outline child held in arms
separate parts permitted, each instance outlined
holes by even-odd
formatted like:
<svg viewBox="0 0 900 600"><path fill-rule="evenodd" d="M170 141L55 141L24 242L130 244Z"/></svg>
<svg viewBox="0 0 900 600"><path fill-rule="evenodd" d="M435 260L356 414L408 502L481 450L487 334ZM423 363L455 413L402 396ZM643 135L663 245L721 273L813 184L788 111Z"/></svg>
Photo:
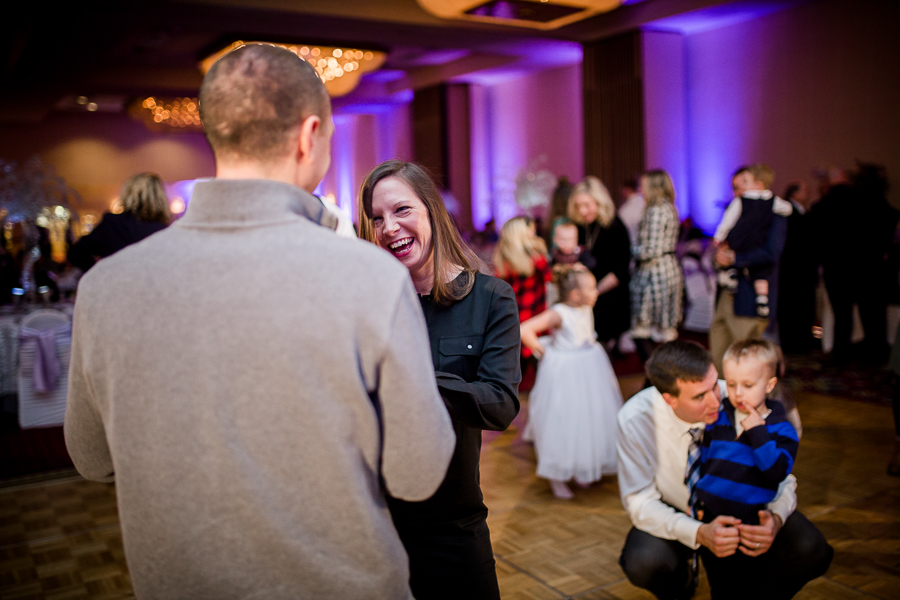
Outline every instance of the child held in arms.
<svg viewBox="0 0 900 600"><path fill-rule="evenodd" d="M580 263L590 270L596 266L596 262L591 253L578 244L578 230L576 224L567 218L556 225L553 235L553 244L554 248L551 254L551 266L562 265L572 265Z"/></svg>
<svg viewBox="0 0 900 600"><path fill-rule="evenodd" d="M724 354L723 367L727 391L718 420L706 428L701 449L700 478L696 485L696 512L702 521L709 522L721 515L731 516L743 523L751 525L762 524L773 517L766 507L775 497L782 481L791 473L798 446L798 433L789 421L784 405L768 396L776 386L779 355L778 347L767 340L742 340L732 344ZM726 560L753 560L739 551Z"/></svg>
<svg viewBox="0 0 900 600"><path fill-rule="evenodd" d="M553 249L550 256L550 263L552 267L563 265L572 266L580 263L589 270L595 269L596 261L591 252L578 245L578 229L576 224L568 218L563 218L556 226L553 233ZM556 283L551 281L547 286L547 305L550 306L562 300Z"/></svg>
<svg viewBox="0 0 900 600"><path fill-rule="evenodd" d="M745 187L740 196L733 199L726 210L714 236L714 241L732 251L744 253L763 248L767 243L774 215L789 216L792 211L791 204L772 194L770 188L774 180L774 173L771 168L763 164L755 164L745 171L739 171L734 178L741 177ZM738 278L742 276L751 280L756 294L756 315L761 318L768 318L770 313L769 302L769 279L773 274L774 270L773 266L769 266L748 268L741 272L733 268L722 270L719 274L719 283L733 294L737 290Z"/></svg>

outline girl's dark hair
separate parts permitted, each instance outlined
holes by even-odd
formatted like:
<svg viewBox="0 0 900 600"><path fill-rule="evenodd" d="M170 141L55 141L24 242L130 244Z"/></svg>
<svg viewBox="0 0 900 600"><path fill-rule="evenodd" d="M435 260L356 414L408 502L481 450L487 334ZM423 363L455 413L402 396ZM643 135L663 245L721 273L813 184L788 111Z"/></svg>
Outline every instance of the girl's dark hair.
<svg viewBox="0 0 900 600"><path fill-rule="evenodd" d="M359 238L378 244L373 219L372 203L374 190L379 181L394 176L405 182L426 207L432 232L432 248L434 268L434 278L432 296L437 304L449 305L464 298L471 290L481 261L463 241L443 202L437 187L428 172L418 164L395 160L389 160L378 165L363 181L360 192L358 206ZM462 268L466 276L447 282L447 275L453 267Z"/></svg>

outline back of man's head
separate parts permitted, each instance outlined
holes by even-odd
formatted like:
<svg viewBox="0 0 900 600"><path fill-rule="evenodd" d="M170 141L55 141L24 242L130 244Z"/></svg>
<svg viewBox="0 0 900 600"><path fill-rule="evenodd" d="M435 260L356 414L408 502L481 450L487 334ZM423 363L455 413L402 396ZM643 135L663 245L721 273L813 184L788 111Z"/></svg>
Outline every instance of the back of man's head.
<svg viewBox="0 0 900 600"><path fill-rule="evenodd" d="M218 160L237 161L269 162L287 154L292 136L302 121L311 116L317 116L323 119L330 117L330 101L324 85L311 65L288 50L267 44L250 44L228 53L215 63L206 75L200 89L200 111L206 136Z"/></svg>
<svg viewBox="0 0 900 600"><path fill-rule="evenodd" d="M652 385L661 393L667 393L675 396L679 396L678 380L690 382L703 381L713 363L712 357L706 349L696 343L682 340L676 340L660 345L651 355L645 366L645 372Z"/></svg>

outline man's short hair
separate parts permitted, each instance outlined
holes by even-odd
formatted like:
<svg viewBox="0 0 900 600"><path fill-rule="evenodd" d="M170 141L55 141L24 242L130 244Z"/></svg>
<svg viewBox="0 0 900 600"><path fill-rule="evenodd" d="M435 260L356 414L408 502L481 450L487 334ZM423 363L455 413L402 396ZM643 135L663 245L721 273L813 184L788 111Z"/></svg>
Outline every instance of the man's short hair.
<svg viewBox="0 0 900 600"><path fill-rule="evenodd" d="M723 357L723 362L728 361L739 362L744 359L754 359L763 363L768 370L770 377L775 377L778 372L778 368L782 358L781 352L777 345L768 340L762 339L749 339L737 341L731 344L726 351Z"/></svg>
<svg viewBox="0 0 900 600"><path fill-rule="evenodd" d="M770 189L774 181L775 177L774 171L767 165L760 163L758 163L751 166L749 170L755 180L762 183L765 189Z"/></svg>
<svg viewBox="0 0 900 600"><path fill-rule="evenodd" d="M734 171L731 178L732 180L739 175L745 172L751 172L751 168L750 165L741 165Z"/></svg>
<svg viewBox="0 0 900 600"><path fill-rule="evenodd" d="M284 156L288 152L290 139L296 127L309 116L318 116L324 119L330 116L330 101L324 85L311 65L288 50L268 44L249 44L226 54L214 64L204 78L200 91L200 111L206 136L217 158L237 159L265 162Z"/></svg>
<svg viewBox="0 0 900 600"><path fill-rule="evenodd" d="M645 365L645 372L652 385L660 392L678 396L680 392L678 385L679 380L689 382L703 381L713 363L712 357L708 351L697 343L679 340L661 344L652 354Z"/></svg>

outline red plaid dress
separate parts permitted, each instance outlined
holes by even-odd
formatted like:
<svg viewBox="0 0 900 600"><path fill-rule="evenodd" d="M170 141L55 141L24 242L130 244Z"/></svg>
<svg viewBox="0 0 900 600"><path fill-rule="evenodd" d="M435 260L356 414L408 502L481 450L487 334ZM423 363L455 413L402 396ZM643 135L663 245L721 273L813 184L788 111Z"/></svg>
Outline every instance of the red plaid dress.
<svg viewBox="0 0 900 600"><path fill-rule="evenodd" d="M539 256L534 259L534 273L528 277L514 273L507 269L507 275L500 275L496 269L494 274L510 284L515 294L519 315L520 323L545 311L546 307L546 285L551 279L551 268L545 256ZM531 350L522 345L522 357L527 358L532 355Z"/></svg>

